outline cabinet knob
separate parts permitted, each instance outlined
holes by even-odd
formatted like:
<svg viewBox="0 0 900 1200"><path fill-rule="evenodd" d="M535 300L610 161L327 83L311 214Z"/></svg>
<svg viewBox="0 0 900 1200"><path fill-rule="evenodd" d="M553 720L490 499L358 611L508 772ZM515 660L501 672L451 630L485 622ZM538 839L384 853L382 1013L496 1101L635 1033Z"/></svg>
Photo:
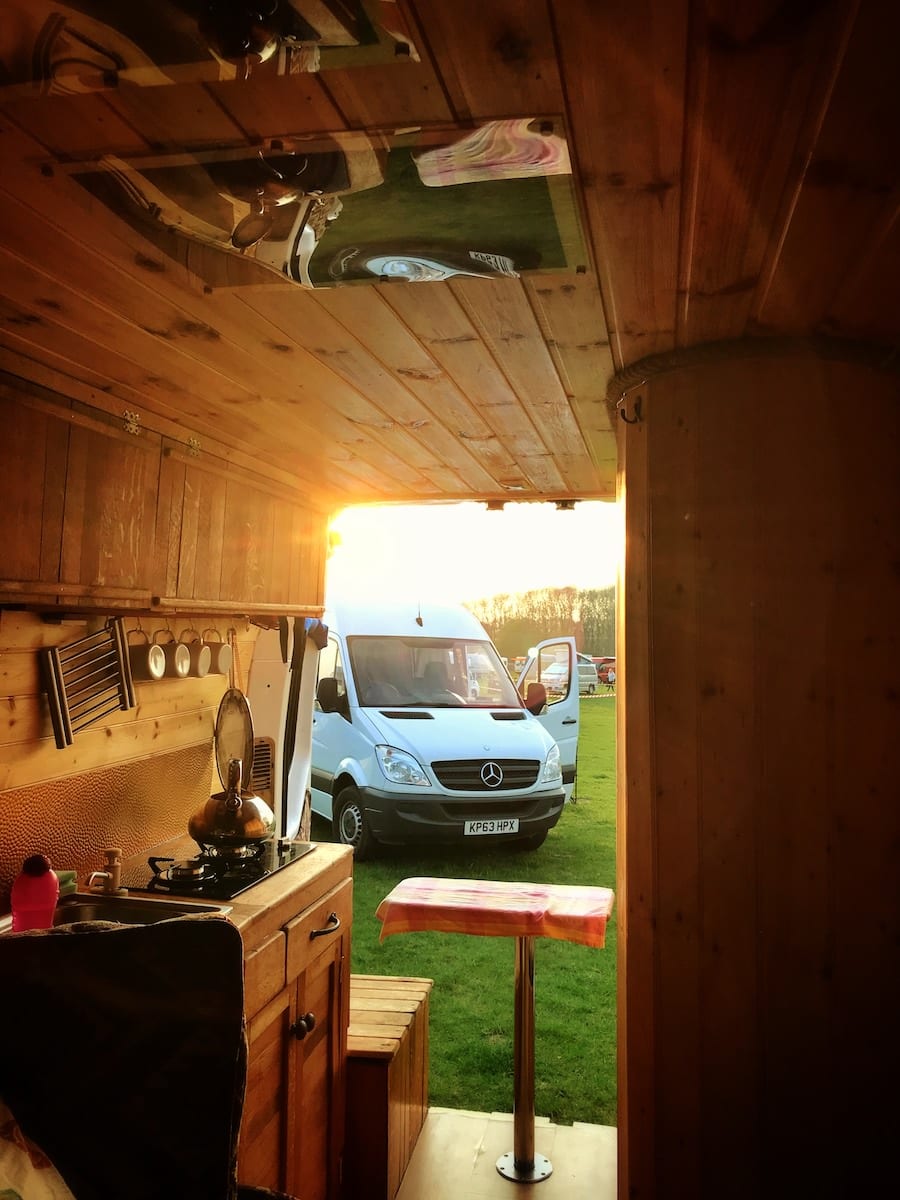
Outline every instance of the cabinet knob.
<svg viewBox="0 0 900 1200"><path fill-rule="evenodd" d="M311 1012L307 1012L297 1019L290 1027L290 1033L298 1040L303 1040L307 1034L315 1028L316 1022L315 1014Z"/></svg>

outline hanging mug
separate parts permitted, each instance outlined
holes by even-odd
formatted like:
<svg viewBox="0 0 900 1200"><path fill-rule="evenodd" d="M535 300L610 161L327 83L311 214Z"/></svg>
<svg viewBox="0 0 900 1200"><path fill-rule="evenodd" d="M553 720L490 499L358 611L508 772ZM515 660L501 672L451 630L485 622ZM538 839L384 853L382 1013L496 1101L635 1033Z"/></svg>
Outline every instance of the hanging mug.
<svg viewBox="0 0 900 1200"><path fill-rule="evenodd" d="M166 665L166 660L163 647L151 641L148 635L142 630L130 630L127 635L129 657L132 677L136 681L153 681L161 679L165 675ZM142 638L142 642L131 644L132 637Z"/></svg>
<svg viewBox="0 0 900 1200"><path fill-rule="evenodd" d="M171 678L184 678L189 674L191 660L189 648L183 642L176 640L174 633L168 629L155 631L152 641L162 649L165 659L165 676Z"/></svg>
<svg viewBox="0 0 900 1200"><path fill-rule="evenodd" d="M188 629L181 632L179 643L187 648L189 656L189 668L187 673L191 676L197 678L204 678L208 673L210 668L211 654L210 647L204 643L197 631L193 629Z"/></svg>
<svg viewBox="0 0 900 1200"><path fill-rule="evenodd" d="M216 629L209 628L203 631L203 640L210 651L210 660L209 673L214 674L229 674L231 669L233 654L231 645L227 642L222 640L220 633Z"/></svg>

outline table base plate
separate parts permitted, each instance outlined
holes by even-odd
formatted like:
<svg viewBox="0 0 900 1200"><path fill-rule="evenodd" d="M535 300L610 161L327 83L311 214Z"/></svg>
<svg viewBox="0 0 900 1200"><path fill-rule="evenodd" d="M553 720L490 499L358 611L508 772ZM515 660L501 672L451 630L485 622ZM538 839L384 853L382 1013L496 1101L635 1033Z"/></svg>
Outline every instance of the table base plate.
<svg viewBox="0 0 900 1200"><path fill-rule="evenodd" d="M549 1177L553 1169L550 1160L539 1154L535 1154L533 1165L529 1167L525 1164L516 1164L513 1150L505 1153L499 1157L496 1163L496 1169L503 1177L514 1181L528 1183L537 1183Z"/></svg>

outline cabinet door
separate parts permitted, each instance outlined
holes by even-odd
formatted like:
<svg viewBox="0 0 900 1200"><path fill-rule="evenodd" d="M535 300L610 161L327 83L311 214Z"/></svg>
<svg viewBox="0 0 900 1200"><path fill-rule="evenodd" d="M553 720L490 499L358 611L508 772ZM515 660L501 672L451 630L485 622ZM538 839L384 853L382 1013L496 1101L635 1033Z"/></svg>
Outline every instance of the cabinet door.
<svg viewBox="0 0 900 1200"><path fill-rule="evenodd" d="M62 594L71 598L113 599L132 594L146 601L151 593L155 531L156 485L159 472L160 437L147 431L130 435L114 418L75 402L57 403L33 396L15 399L8 388L0 393L0 414L5 432L0 452L0 507L5 515L6 546L0 574L2 591L11 591L25 599L33 596Z"/></svg>
<svg viewBox="0 0 900 1200"><path fill-rule="evenodd" d="M238 1178L243 1183L265 1187L276 1191L285 1189L287 1154L286 1142L289 1080L288 1065L290 1060L293 989L286 988L250 1020L248 1028L249 1053L246 1089L239 1144Z"/></svg>
<svg viewBox="0 0 900 1200"><path fill-rule="evenodd" d="M305 920L289 932L289 939L305 938L309 950L306 965L297 977L293 1000L289 1070L288 1151L287 1191L306 1200L336 1200L340 1193L340 1171L343 1146L346 1045L349 1014L350 932L352 909L352 882L347 879L317 906L316 925Z"/></svg>
<svg viewBox="0 0 900 1200"><path fill-rule="evenodd" d="M195 461L170 444L163 449L158 508L157 576L164 596L200 602L208 600L252 605L262 603L313 604L320 602L328 519L311 508L303 495L206 454Z"/></svg>

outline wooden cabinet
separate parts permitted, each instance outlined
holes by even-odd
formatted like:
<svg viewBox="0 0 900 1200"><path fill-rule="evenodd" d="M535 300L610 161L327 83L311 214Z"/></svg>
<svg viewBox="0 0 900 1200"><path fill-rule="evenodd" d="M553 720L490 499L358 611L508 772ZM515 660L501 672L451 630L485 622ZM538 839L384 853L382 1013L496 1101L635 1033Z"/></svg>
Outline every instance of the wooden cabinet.
<svg viewBox="0 0 900 1200"><path fill-rule="evenodd" d="M349 1013L350 931L352 916L352 884L349 875L287 921L247 957L246 984L249 1045L248 1078L240 1142L239 1180L283 1191L306 1200L338 1200L343 1142L346 1048Z"/></svg>
<svg viewBox="0 0 900 1200"><path fill-rule="evenodd" d="M165 440L162 453L157 524L157 594L187 602L210 601L252 608L263 604L316 604L321 593L327 536L326 517L303 502L301 493L205 453L195 459L175 443Z"/></svg>
<svg viewBox="0 0 900 1200"><path fill-rule="evenodd" d="M328 517L316 498L262 470L254 471L209 451L146 428L137 412L111 413L34 386L28 389L0 373L0 422L6 434L0 445L0 509L8 525L8 543L0 573L0 601L113 610L254 613L302 609L308 615L317 615L322 601Z"/></svg>
<svg viewBox="0 0 900 1200"><path fill-rule="evenodd" d="M23 402L6 386L0 389L0 414L5 432L0 448L0 509L6 521L7 537L1 589L12 599L34 595L63 595L75 602L85 597L112 603L131 593L149 594L153 580L156 493L161 439L151 433L138 437L127 433L122 422L79 404L58 405L33 397Z"/></svg>

